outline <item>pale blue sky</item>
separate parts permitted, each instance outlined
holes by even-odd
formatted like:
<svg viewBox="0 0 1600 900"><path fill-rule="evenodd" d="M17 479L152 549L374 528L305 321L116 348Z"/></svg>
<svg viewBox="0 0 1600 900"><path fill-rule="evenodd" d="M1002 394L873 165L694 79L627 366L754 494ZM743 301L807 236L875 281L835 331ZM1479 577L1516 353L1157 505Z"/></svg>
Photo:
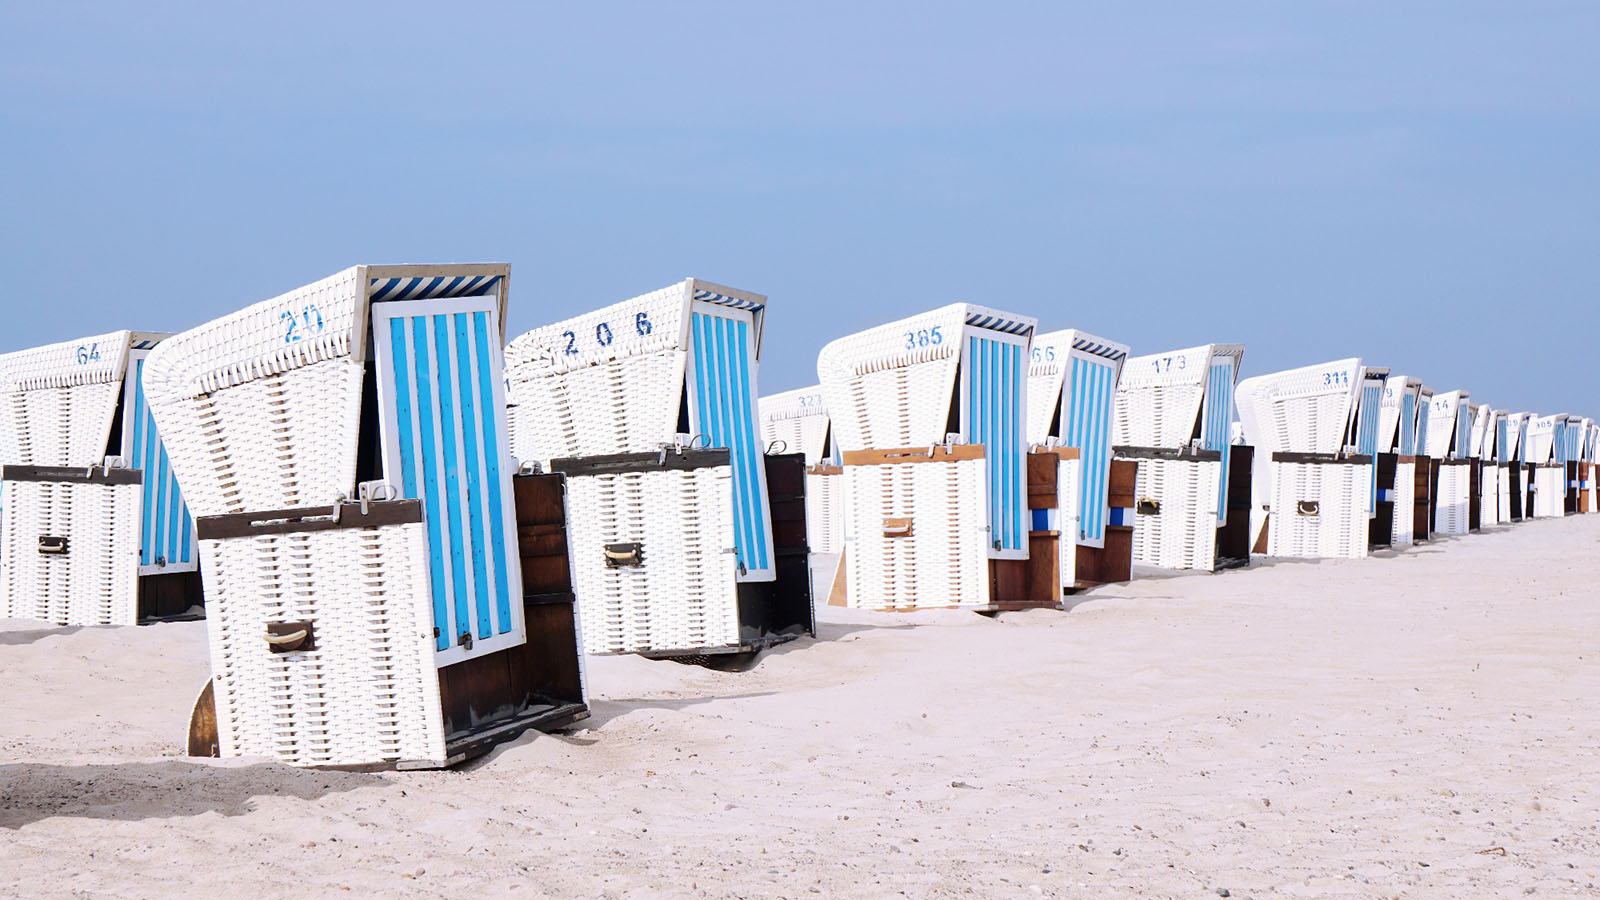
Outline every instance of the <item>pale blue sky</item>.
<svg viewBox="0 0 1600 900"><path fill-rule="evenodd" d="M6 3L0 35L0 257L6 273L7 350L118 328L177 330L358 263L488 260L512 262L512 333L695 276L769 295L772 304L761 385L766 393L814 382L816 351L832 337L960 299L1038 316L1042 328L1083 327L1147 353L1213 341L1246 342L1245 375L1355 355L1497 406L1600 415L1600 279L1593 260L1600 217L1600 5L1588 3L647 3L412 6L408 4L50 4Z"/></svg>

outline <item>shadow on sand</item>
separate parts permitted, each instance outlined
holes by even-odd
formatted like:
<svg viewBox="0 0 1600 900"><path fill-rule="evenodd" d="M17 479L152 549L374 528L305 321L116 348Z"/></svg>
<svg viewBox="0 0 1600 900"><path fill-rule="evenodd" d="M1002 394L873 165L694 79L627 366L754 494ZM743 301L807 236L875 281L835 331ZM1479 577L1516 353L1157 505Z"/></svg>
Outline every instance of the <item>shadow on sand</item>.
<svg viewBox="0 0 1600 900"><path fill-rule="evenodd" d="M0 632L0 646L29 644L47 637L69 635L81 630L81 626L61 626L31 630L8 631Z"/></svg>
<svg viewBox="0 0 1600 900"><path fill-rule="evenodd" d="M41 763L16 763L0 765L0 828L15 828L56 816L128 821L192 816L213 812L232 817L255 811L257 796L285 796L310 801L329 794L392 784L381 775L300 769L277 763L225 766L173 760L99 765L60 765Z"/></svg>

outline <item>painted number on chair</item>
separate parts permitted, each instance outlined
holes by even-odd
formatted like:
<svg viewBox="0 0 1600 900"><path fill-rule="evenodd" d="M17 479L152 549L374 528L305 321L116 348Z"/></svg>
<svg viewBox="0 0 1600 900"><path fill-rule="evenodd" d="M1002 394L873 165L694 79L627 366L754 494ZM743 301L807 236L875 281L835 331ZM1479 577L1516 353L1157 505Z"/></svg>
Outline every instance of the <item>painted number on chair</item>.
<svg viewBox="0 0 1600 900"><path fill-rule="evenodd" d="M321 333L324 327L324 321L317 306L313 303L305 306L297 313L291 310L286 310L280 313L280 321L285 327L285 344L293 343Z"/></svg>
<svg viewBox="0 0 1600 900"><path fill-rule="evenodd" d="M98 350L98 342L87 345L80 345L76 351L76 357L79 365L87 365L92 362L96 362L100 360L101 356Z"/></svg>
<svg viewBox="0 0 1600 900"><path fill-rule="evenodd" d="M905 332L906 344L904 349L909 350L941 345L942 337L940 327L936 326L930 329L922 329Z"/></svg>
<svg viewBox="0 0 1600 900"><path fill-rule="evenodd" d="M1349 373L1345 371L1323 372L1323 384L1326 386L1349 386Z"/></svg>
<svg viewBox="0 0 1600 900"><path fill-rule="evenodd" d="M594 344L600 348L610 347L617 336L609 322L602 321L596 324L593 331ZM653 333L654 328L647 312L640 311L633 316L633 325L636 335L640 337L647 336ZM566 341L562 355L571 356L579 355L582 351L577 345L579 339L576 332L570 330L562 332L562 336Z"/></svg>
<svg viewBox="0 0 1600 900"><path fill-rule="evenodd" d="M1046 347L1033 347L1031 353L1033 362L1037 363L1046 362L1054 362L1056 359L1056 348L1054 344Z"/></svg>
<svg viewBox="0 0 1600 900"><path fill-rule="evenodd" d="M1187 363L1186 357L1182 356L1167 356L1163 357L1159 357L1153 360L1154 369L1157 374L1170 372L1175 369L1180 371L1186 369Z"/></svg>
<svg viewBox="0 0 1600 900"><path fill-rule="evenodd" d="M820 409L822 406L822 394L807 394L798 396L799 406L803 409Z"/></svg>

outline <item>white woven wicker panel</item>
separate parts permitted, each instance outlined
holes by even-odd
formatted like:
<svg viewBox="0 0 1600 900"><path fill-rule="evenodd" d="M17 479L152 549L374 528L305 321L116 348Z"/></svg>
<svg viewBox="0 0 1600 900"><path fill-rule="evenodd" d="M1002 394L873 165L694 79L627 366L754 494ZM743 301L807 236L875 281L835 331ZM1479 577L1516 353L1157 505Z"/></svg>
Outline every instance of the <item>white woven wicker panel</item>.
<svg viewBox="0 0 1600 900"><path fill-rule="evenodd" d="M155 399L194 398L232 386L280 374L324 360L348 357L358 339L354 332L363 295L362 267L352 267L329 277L208 322L163 341L146 361L146 390L155 408Z"/></svg>
<svg viewBox="0 0 1600 900"><path fill-rule="evenodd" d="M970 322L993 321L1005 334L1031 330L1035 323L1031 318L1002 313L969 304L955 304L874 328L828 343L818 356L818 369L824 400L832 421L835 444L842 450L904 447L942 442L946 434L964 328Z"/></svg>
<svg viewBox="0 0 1600 900"><path fill-rule="evenodd" d="M1523 443L1525 438L1529 414L1525 413L1508 413L1507 418L1507 441L1506 445L1499 454L1501 462L1514 462L1519 460L1524 451Z"/></svg>
<svg viewBox="0 0 1600 900"><path fill-rule="evenodd" d="M1491 463L1485 463L1482 467L1480 482L1480 525L1485 527L1500 524L1503 520L1501 516L1502 503L1500 489L1499 467Z"/></svg>
<svg viewBox="0 0 1600 900"><path fill-rule="evenodd" d="M1075 536L1079 534L1081 510L1080 505L1083 465L1081 459L1068 459L1059 461L1057 469L1057 509L1051 523L1053 528L1062 534L1058 544L1058 554L1062 588L1072 587L1077 583L1076 574L1077 543Z"/></svg>
<svg viewBox="0 0 1600 900"><path fill-rule="evenodd" d="M1558 465L1540 465L1533 470L1534 501L1532 514L1536 518L1560 517L1565 515L1564 493L1566 480L1563 467Z"/></svg>
<svg viewBox="0 0 1600 900"><path fill-rule="evenodd" d="M142 499L141 486L51 482L11 482L6 489L6 503L0 514L0 595L7 616L40 619L60 625L137 625L138 570ZM38 553L39 535L67 537L68 554L50 555Z"/></svg>
<svg viewBox="0 0 1600 900"><path fill-rule="evenodd" d="M823 462L829 427L829 418L820 385L762 397L759 401L759 419L761 423L763 444L770 447L775 441L781 441L787 452L801 452L809 466Z"/></svg>
<svg viewBox="0 0 1600 900"><path fill-rule="evenodd" d="M1437 487L1434 530L1443 535L1459 535L1468 533L1470 506L1470 465L1440 465Z"/></svg>
<svg viewBox="0 0 1600 900"><path fill-rule="evenodd" d="M132 332L120 331L0 355L0 463L53 466L86 466L99 464L107 454L107 443L114 419Z"/></svg>
<svg viewBox="0 0 1600 900"><path fill-rule="evenodd" d="M1529 416L1525 435L1526 447L1524 458L1527 463L1541 465L1550 461L1553 455L1555 427L1558 416Z"/></svg>
<svg viewBox="0 0 1600 900"><path fill-rule="evenodd" d="M1362 558L1368 554L1368 518L1366 506L1371 487L1372 466L1341 463L1290 463L1273 461L1273 490L1269 528L1268 555L1279 557L1319 558ZM1316 503L1318 512L1313 515L1300 514L1298 505L1303 501Z"/></svg>
<svg viewBox="0 0 1600 900"><path fill-rule="evenodd" d="M640 652L693 652L740 645L735 563L731 467L717 466L690 470L666 470L567 478L568 525L575 586L579 599L585 652L594 654ZM607 568L603 552L606 543L641 542L643 566Z"/></svg>
<svg viewBox="0 0 1600 900"><path fill-rule="evenodd" d="M1256 447L1258 453L1287 452L1335 453L1342 450L1360 382L1361 361L1358 357L1246 379L1237 383L1236 402L1246 442Z"/></svg>
<svg viewBox="0 0 1600 900"><path fill-rule="evenodd" d="M1511 523L1511 500L1512 492L1509 466L1502 465L1496 467L1495 477L1497 482L1497 518L1500 523Z"/></svg>
<svg viewBox="0 0 1600 900"><path fill-rule="evenodd" d="M1205 394L1214 344L1129 358L1124 367L1117 394L1113 443L1119 445L1176 448L1187 446L1193 434Z"/></svg>
<svg viewBox="0 0 1600 900"><path fill-rule="evenodd" d="M446 751L437 672L433 660L432 618L423 524L414 524L203 541L201 559L208 597L207 617L222 756L261 755L294 765L333 766L372 765L409 761L443 765ZM272 653L263 638L269 621L312 621L315 650Z"/></svg>
<svg viewBox="0 0 1600 900"><path fill-rule="evenodd" d="M1167 568L1213 571L1215 567L1218 484L1221 473L1221 461L1180 460L1139 458L1136 479L1136 501L1153 500L1159 504L1159 513L1133 516L1133 559L1136 563Z"/></svg>
<svg viewBox="0 0 1600 900"><path fill-rule="evenodd" d="M987 473L984 459L844 467L850 522L846 529L846 581L850 607L887 610L930 608L980 607L988 604L988 528L985 522ZM885 518L912 518L911 537L884 537Z"/></svg>
<svg viewBox="0 0 1600 900"><path fill-rule="evenodd" d="M1458 455L1452 452L1451 447L1458 418L1458 406L1467 396L1459 390L1442 393L1436 393L1432 398L1428 421L1427 452L1432 458L1437 459Z"/></svg>
<svg viewBox="0 0 1600 900"><path fill-rule="evenodd" d="M811 553L828 554L838 553L843 549L845 512L842 507L845 503L844 480L840 473L828 474L809 474L805 476L806 490L806 509L808 542Z"/></svg>
<svg viewBox="0 0 1600 900"><path fill-rule="evenodd" d="M1415 483L1415 462L1398 462L1396 467L1395 484L1392 497L1394 504L1392 519L1390 543L1392 547L1408 546L1414 543Z"/></svg>
<svg viewBox="0 0 1600 900"><path fill-rule="evenodd" d="M354 487L363 369L349 356L327 359L220 388L208 394L189 396L155 393L146 381L150 406L189 507L196 516L300 506L330 505ZM162 361L172 358L153 353L146 363L147 377Z"/></svg>
<svg viewBox="0 0 1600 900"><path fill-rule="evenodd" d="M511 341L506 348L508 402L519 410L512 423L513 454L523 459L548 459L556 457L655 450L675 434L684 382L683 368L687 337L690 284L684 282L579 316L529 331Z"/></svg>

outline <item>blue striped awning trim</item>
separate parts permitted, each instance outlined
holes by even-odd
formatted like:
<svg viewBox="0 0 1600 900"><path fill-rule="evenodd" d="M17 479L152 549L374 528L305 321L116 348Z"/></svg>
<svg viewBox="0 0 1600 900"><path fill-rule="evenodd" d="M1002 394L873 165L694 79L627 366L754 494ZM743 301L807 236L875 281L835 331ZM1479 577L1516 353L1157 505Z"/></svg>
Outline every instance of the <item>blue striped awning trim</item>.
<svg viewBox="0 0 1600 900"><path fill-rule="evenodd" d="M706 289L696 289L692 299L705 302L758 312L764 309L765 304L725 295Z"/></svg>
<svg viewBox="0 0 1600 900"><path fill-rule="evenodd" d="M136 341L131 344L131 349L149 349L154 347L159 341L145 340L143 341Z"/></svg>
<svg viewBox="0 0 1600 900"><path fill-rule="evenodd" d="M492 275L466 276L424 276L405 278L375 278L370 281L371 297L373 301L448 298L482 294L494 287L500 276Z"/></svg>
<svg viewBox="0 0 1600 900"><path fill-rule="evenodd" d="M969 314L966 319L966 324L970 326L985 328L1009 334L1020 335L1030 334L1034 326L1028 322L978 314Z"/></svg>
<svg viewBox="0 0 1600 900"><path fill-rule="evenodd" d="M1074 340L1072 348L1095 355L1114 360L1126 359L1127 352L1121 348L1079 338Z"/></svg>

